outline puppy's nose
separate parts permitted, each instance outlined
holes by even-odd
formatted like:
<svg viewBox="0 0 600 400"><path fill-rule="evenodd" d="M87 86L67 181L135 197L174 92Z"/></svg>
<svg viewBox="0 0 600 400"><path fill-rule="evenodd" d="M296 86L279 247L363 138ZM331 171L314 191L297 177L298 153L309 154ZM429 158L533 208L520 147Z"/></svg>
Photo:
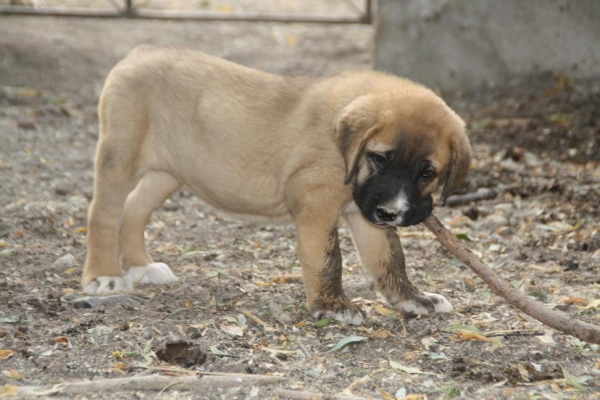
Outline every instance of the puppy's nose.
<svg viewBox="0 0 600 400"><path fill-rule="evenodd" d="M399 213L399 211L386 208L380 206L376 208L376 216L382 221L386 222L390 222L395 220Z"/></svg>

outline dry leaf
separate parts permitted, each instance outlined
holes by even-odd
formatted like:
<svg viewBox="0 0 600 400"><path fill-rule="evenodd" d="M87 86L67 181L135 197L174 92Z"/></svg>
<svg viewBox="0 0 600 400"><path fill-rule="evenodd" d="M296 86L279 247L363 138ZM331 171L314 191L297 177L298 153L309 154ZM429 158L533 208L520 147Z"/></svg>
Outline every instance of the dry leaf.
<svg viewBox="0 0 600 400"><path fill-rule="evenodd" d="M536 338L544 344L554 344L556 343L553 338L553 334L552 331L548 330L547 330L543 336L536 336Z"/></svg>
<svg viewBox="0 0 600 400"><path fill-rule="evenodd" d="M4 397L8 397L11 396L15 394L19 391L19 386L11 385L6 385L2 387L0 387L0 398Z"/></svg>
<svg viewBox="0 0 600 400"><path fill-rule="evenodd" d="M21 374L18 371L14 369L10 369L8 372L8 376L13 379L18 380L22 379L21 378Z"/></svg>
<svg viewBox="0 0 600 400"><path fill-rule="evenodd" d="M378 388L378 390L383 400L395 400L395 396L394 396L390 394L384 390L380 388Z"/></svg>
<svg viewBox="0 0 600 400"><path fill-rule="evenodd" d="M463 280L466 285L467 285L468 289L473 291L474 290L478 287L477 286L473 279L472 279L468 277L464 277Z"/></svg>
<svg viewBox="0 0 600 400"><path fill-rule="evenodd" d="M394 360L389 360L389 365L393 368L409 374L422 374L423 372L418 368L411 367L405 366L393 361Z"/></svg>
<svg viewBox="0 0 600 400"><path fill-rule="evenodd" d="M192 264L187 264L182 267L183 271L188 271L199 270L200 268L199 266Z"/></svg>
<svg viewBox="0 0 600 400"><path fill-rule="evenodd" d="M372 338L383 339L387 338L391 336L391 332L385 329L381 328L377 330L370 333L370 335Z"/></svg>
<svg viewBox="0 0 600 400"><path fill-rule="evenodd" d="M118 362L114 364L112 368L112 371L115 372L122 374L126 374L128 372L124 370L127 368L128 368L128 364L122 362Z"/></svg>
<svg viewBox="0 0 600 400"><path fill-rule="evenodd" d="M203 329L212 324L210 323L212 322L204 322L206 323L193 324L189 325L189 326L198 330L202 330Z"/></svg>
<svg viewBox="0 0 600 400"><path fill-rule="evenodd" d="M271 282L279 284L290 283L302 282L303 277L301 276L303 275L284 275L276 277L275 277L270 280Z"/></svg>
<svg viewBox="0 0 600 400"><path fill-rule="evenodd" d="M65 270L64 273L68 275L71 275L78 272L80 269L80 267L73 267Z"/></svg>
<svg viewBox="0 0 600 400"><path fill-rule="evenodd" d="M417 350L412 350L414 351L410 351L404 354L404 359L408 361L421 358L421 352Z"/></svg>
<svg viewBox="0 0 600 400"><path fill-rule="evenodd" d="M389 316L398 314L398 312L394 310L390 309L379 304L375 303L373 306L373 307L377 313L378 312L381 315L385 316Z"/></svg>
<svg viewBox="0 0 600 400"><path fill-rule="evenodd" d="M405 398L405 400L428 400L428 398L426 394L408 394Z"/></svg>
<svg viewBox="0 0 600 400"><path fill-rule="evenodd" d="M476 340L488 342L492 342L492 340L478 333L464 330L462 330L457 332L459 340Z"/></svg>
<svg viewBox="0 0 600 400"><path fill-rule="evenodd" d="M0 360L4 360L9 358L10 357L14 354L14 351L6 349L0 349Z"/></svg>
<svg viewBox="0 0 600 400"><path fill-rule="evenodd" d="M59 337L57 337L52 339L51 341L57 344L61 343L64 347L68 348L72 348L72 345L67 337L63 336Z"/></svg>
<svg viewBox="0 0 600 400"><path fill-rule="evenodd" d="M569 304L578 305L583 306L587 304L587 302L584 298L580 297L563 297L562 300L564 303Z"/></svg>
<svg viewBox="0 0 600 400"><path fill-rule="evenodd" d="M430 346L431 346L438 342L439 341L435 338L431 336L429 337L423 338L422 337L421 342L424 346L426 350L429 350Z"/></svg>
<svg viewBox="0 0 600 400"><path fill-rule="evenodd" d="M74 232L78 234L82 234L87 233L88 229L88 227L86 226L84 227L80 227L75 229Z"/></svg>
<svg viewBox="0 0 600 400"><path fill-rule="evenodd" d="M584 308L589 309L596 309L596 308L600 309L600 299L596 299L592 301Z"/></svg>
<svg viewBox="0 0 600 400"><path fill-rule="evenodd" d="M240 337L244 335L244 331L243 327L238 326L221 324L220 329L229 334L232 335L236 336L240 336Z"/></svg>
<svg viewBox="0 0 600 400"><path fill-rule="evenodd" d="M64 224L63 224L65 228L69 228L73 226L75 223L75 221L73 217L69 217L65 219Z"/></svg>
<svg viewBox="0 0 600 400"><path fill-rule="evenodd" d="M523 364L518 364L517 367L519 373L523 382L530 382L530 378L529 373Z"/></svg>
<svg viewBox="0 0 600 400"><path fill-rule="evenodd" d="M62 289L62 291L65 295L66 294L74 293L76 290L72 288L66 288Z"/></svg>

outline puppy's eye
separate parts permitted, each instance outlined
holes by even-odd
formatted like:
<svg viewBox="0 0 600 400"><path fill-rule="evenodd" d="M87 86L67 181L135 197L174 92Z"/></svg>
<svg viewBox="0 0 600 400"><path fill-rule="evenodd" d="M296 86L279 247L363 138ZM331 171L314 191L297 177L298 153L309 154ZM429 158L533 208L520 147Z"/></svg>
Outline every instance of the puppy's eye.
<svg viewBox="0 0 600 400"><path fill-rule="evenodd" d="M381 168L386 164L388 160L388 156L386 154L382 153L376 153L372 152L374 153L369 153L368 157L372 162L377 169Z"/></svg>
<svg viewBox="0 0 600 400"><path fill-rule="evenodd" d="M426 181L428 181L434 178L436 174L436 172L434 168L432 167L427 167L423 169L420 174L420 178Z"/></svg>

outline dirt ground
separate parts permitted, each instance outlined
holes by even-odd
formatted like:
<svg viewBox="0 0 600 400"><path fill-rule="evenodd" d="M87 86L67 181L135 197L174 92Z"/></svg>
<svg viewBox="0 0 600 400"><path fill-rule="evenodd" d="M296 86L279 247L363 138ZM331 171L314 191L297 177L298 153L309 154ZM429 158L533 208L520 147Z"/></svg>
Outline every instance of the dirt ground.
<svg viewBox="0 0 600 400"><path fill-rule="evenodd" d="M135 45L145 43L191 47L272 72L320 75L347 69L371 68L373 27L254 23L216 23L0 17L0 372L0 398L18 386L44 386L91 379L119 378L161 373L173 376L213 372L256 374L284 377L281 382L183 391L174 386L158 394L160 398L276 399L281 390L386 399L525 399L600 398L600 348L548 328L511 307L446 251L422 225L400 230L411 278L419 288L447 296L457 312L405 321L378 301L366 282L346 227L340 229L346 293L366 309L370 319L364 326L352 327L325 321L317 325L303 307L304 295L295 248L295 231L292 225L256 225L238 221L202 203L184 188L155 213L146 234L154 259L169 264L179 279L166 287L141 287L115 304L98 305L77 293L85 252L86 211L92 195L94 147L97 135L96 99L107 71ZM488 187L498 193L495 198L453 207L436 207L435 214L506 280L532 297L575 318L600 325L600 81L573 81L569 77L546 75L472 92L444 93L446 100L467 120L476 157L465 193ZM193 353L186 369L156 359L162 344L184 340L207 354ZM157 393L141 390L109 394L104 390L73 396L59 390L55 398L155 398ZM334 344L353 335L365 339L330 352Z"/></svg>

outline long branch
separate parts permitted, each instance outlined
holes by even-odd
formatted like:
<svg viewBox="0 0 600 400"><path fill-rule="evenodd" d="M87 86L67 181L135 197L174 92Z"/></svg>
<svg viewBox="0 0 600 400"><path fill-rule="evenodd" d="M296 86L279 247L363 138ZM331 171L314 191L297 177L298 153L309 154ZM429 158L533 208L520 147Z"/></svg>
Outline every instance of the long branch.
<svg viewBox="0 0 600 400"><path fill-rule="evenodd" d="M574 319L561 312L552 310L526 296L514 288L500 277L480 259L465 247L461 243L434 215L430 215L423 223L453 255L470 268L495 292L515 307L546 325L587 342L600 344L600 327Z"/></svg>
<svg viewBox="0 0 600 400"><path fill-rule="evenodd" d="M112 393L147 390L148 391L158 391L170 388L181 390L193 390L200 391L218 387L226 387L279 382L285 379L280 377L262 375L228 374L223 376L218 375L199 377L192 376L176 377L157 375L128 377L124 378L106 379L91 381L67 382L52 386L38 387L15 387L15 394L29 396L58 394Z"/></svg>

